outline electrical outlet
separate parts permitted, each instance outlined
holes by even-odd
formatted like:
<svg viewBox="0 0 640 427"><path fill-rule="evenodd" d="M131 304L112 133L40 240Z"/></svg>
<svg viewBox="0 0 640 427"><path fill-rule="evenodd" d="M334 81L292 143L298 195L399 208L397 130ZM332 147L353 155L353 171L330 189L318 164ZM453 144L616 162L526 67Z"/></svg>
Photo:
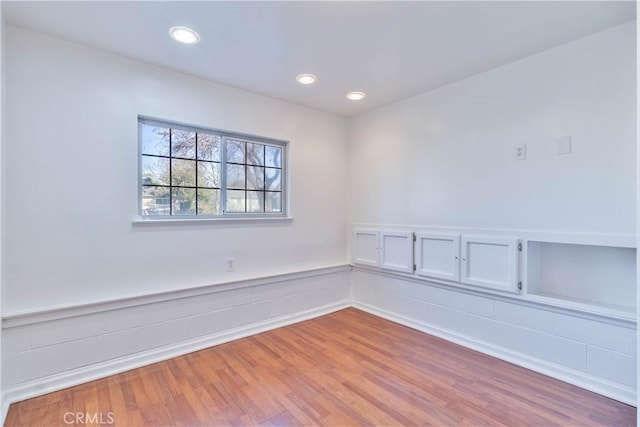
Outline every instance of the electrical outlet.
<svg viewBox="0 0 640 427"><path fill-rule="evenodd" d="M227 272L230 272L234 271L235 267L235 258L231 257L226 259L226 268Z"/></svg>
<svg viewBox="0 0 640 427"><path fill-rule="evenodd" d="M526 144L516 144L514 147L514 159L517 160L522 160L526 159Z"/></svg>

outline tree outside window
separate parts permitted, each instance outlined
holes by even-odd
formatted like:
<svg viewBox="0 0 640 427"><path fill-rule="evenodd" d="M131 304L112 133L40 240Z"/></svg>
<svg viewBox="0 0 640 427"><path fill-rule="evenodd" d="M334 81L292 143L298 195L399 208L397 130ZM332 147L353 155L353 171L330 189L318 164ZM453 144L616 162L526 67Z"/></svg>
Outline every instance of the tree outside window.
<svg viewBox="0 0 640 427"><path fill-rule="evenodd" d="M141 176L141 215L146 216L219 216L245 214L259 215L270 214L284 214L283 160L286 148L286 143L250 139L220 132L203 130L140 118Z"/></svg>

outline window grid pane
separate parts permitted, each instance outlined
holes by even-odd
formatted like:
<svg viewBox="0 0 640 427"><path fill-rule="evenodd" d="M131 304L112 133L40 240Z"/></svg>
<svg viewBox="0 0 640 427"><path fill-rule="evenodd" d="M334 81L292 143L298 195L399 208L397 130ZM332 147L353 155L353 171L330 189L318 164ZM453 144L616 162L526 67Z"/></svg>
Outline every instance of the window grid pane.
<svg viewBox="0 0 640 427"><path fill-rule="evenodd" d="M206 134L202 133L197 133L197 142L196 146L197 158L199 160L206 160L211 161L220 162L220 157L221 137L217 135Z"/></svg>
<svg viewBox="0 0 640 427"><path fill-rule="evenodd" d="M267 170L264 166L268 145L256 142L242 141L227 139L226 185L227 189L226 212L231 213L270 213L274 212L281 213L280 209L266 210ZM281 168L272 167L269 175L271 181L279 179ZM271 151L271 158L267 160L272 164L278 163L282 152ZM271 190L280 190L278 181L276 187ZM245 192L233 191L243 189ZM269 183L270 187L274 187L273 183Z"/></svg>
<svg viewBox="0 0 640 427"><path fill-rule="evenodd" d="M233 164L229 163L226 168L227 172L226 177L226 187L229 189L246 189L246 169L244 165Z"/></svg>
<svg viewBox="0 0 640 427"><path fill-rule="evenodd" d="M220 215L220 189L197 189L197 215Z"/></svg>
<svg viewBox="0 0 640 427"><path fill-rule="evenodd" d="M242 213L246 212L246 195L244 190L227 190L227 211L234 213Z"/></svg>
<svg viewBox="0 0 640 427"><path fill-rule="evenodd" d="M220 216L226 213L284 213L282 206L282 161L284 146L275 145L230 137L226 138L214 131L198 131L185 126L140 119L140 181L142 189L140 203L142 215L149 216L171 215L188 216ZM226 189L222 185L223 173L226 181ZM221 157L221 150L226 154ZM222 206L223 199L226 206Z"/></svg>
<svg viewBox="0 0 640 427"><path fill-rule="evenodd" d="M172 179L171 184L173 186L192 187L196 187L196 162L192 160L172 159L171 162Z"/></svg>
<svg viewBox="0 0 640 427"><path fill-rule="evenodd" d="M164 156L168 156L170 151L169 136L170 131L168 127L142 124L140 129L142 142L141 150L142 154Z"/></svg>
<svg viewBox="0 0 640 427"><path fill-rule="evenodd" d="M220 163L216 162L204 161L197 161L197 186L200 188L221 188L220 175Z"/></svg>
<svg viewBox="0 0 640 427"><path fill-rule="evenodd" d="M196 133L194 132L175 129L171 129L171 156L175 158L194 159L196 156Z"/></svg>
<svg viewBox="0 0 640 427"><path fill-rule="evenodd" d="M265 147L263 144L251 143L246 143L246 163L250 165L260 166L264 166L264 159Z"/></svg>
<svg viewBox="0 0 640 427"><path fill-rule="evenodd" d="M172 187L171 195L172 193L171 215L196 215L196 205L195 201L196 197L196 188L180 188Z"/></svg>

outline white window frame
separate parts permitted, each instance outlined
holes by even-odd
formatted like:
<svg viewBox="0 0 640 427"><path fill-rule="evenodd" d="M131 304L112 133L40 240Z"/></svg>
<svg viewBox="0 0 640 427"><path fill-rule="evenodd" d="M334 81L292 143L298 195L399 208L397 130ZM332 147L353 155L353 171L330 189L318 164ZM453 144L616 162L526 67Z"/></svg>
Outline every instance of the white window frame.
<svg viewBox="0 0 640 427"><path fill-rule="evenodd" d="M182 222L186 220L200 221L205 220L254 219L284 219L289 218L289 142L287 141L235 132L226 131L187 124L169 120L153 118L145 116L138 116L138 196L137 203L138 215L143 221L174 222ZM171 214L171 209L169 215L145 215L143 211L143 189L142 166L143 152L142 129L143 124L147 125L173 128L188 131L204 133L220 137L221 144L220 151L220 214L213 215L193 214ZM227 212L227 191L229 190L226 186L226 144L229 139L269 146L276 146L282 149L281 169L281 212ZM173 186L169 182L169 194Z"/></svg>

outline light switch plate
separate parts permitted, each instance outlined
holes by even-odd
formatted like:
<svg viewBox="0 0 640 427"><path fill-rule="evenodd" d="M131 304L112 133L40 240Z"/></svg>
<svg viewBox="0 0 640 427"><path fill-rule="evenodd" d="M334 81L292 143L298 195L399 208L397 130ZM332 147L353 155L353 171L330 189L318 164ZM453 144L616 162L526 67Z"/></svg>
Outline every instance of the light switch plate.
<svg viewBox="0 0 640 427"><path fill-rule="evenodd" d="M571 136L563 136L558 139L558 141L557 154L561 155L562 154L568 154L572 152L572 140Z"/></svg>

